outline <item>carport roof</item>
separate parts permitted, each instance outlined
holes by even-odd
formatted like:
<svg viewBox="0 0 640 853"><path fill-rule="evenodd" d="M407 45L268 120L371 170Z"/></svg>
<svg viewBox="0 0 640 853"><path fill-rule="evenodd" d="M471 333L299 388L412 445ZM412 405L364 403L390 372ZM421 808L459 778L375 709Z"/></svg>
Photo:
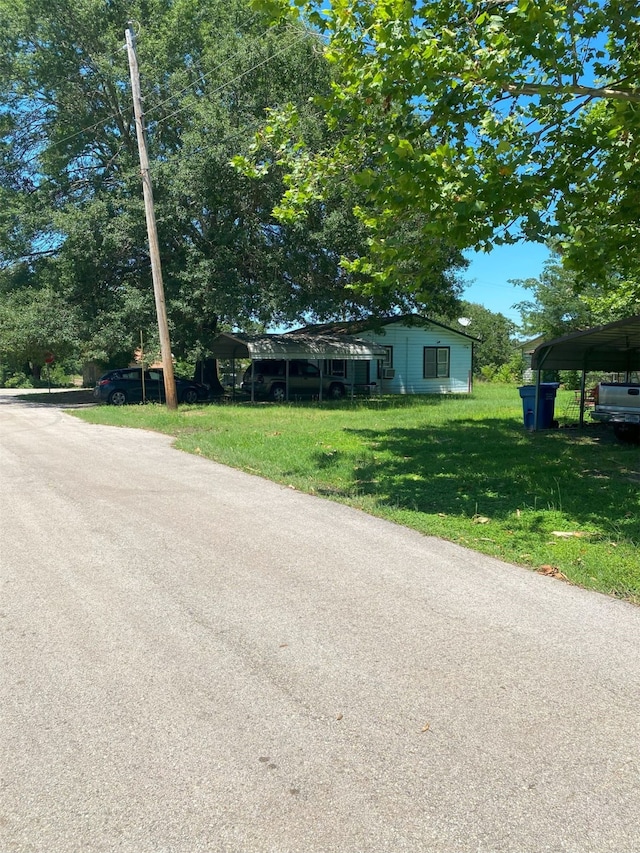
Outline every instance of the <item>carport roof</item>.
<svg viewBox="0 0 640 853"><path fill-rule="evenodd" d="M274 334L254 335L242 333L225 333L218 334L214 340L211 351L216 358L285 359L318 359L371 360L385 357L386 351L384 347L373 342L343 335L291 334Z"/></svg>
<svg viewBox="0 0 640 853"><path fill-rule="evenodd" d="M599 370L617 372L623 372L640 369L640 315L621 320L583 331L572 333L540 344L532 354L532 369L569 370Z"/></svg>

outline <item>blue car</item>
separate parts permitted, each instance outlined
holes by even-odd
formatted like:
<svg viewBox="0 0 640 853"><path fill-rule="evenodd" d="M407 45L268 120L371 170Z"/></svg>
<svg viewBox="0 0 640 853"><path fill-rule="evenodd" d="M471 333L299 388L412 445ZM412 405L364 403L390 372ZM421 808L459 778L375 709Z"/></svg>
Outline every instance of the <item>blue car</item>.
<svg viewBox="0 0 640 853"><path fill-rule="evenodd" d="M161 368L154 368L143 371L138 367L129 367L109 371L99 378L94 389L94 399L99 402L115 405L124 405L128 403L139 403L148 401L165 402L165 393L163 372ZM209 388L205 385L192 380L175 377L178 402L192 404L209 399Z"/></svg>

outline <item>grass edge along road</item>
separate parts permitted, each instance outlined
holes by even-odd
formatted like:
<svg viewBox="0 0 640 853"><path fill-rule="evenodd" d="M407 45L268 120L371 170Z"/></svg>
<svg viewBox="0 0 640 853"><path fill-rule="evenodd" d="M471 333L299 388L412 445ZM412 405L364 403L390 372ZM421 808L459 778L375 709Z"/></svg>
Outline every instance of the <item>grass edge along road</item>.
<svg viewBox="0 0 640 853"><path fill-rule="evenodd" d="M326 403L203 405L170 412L162 406L96 407L72 412L87 422L149 429L173 435L178 448L315 495L343 503L416 530L579 585L640 603L640 447L619 443L608 429L587 422L585 430L562 429L530 433L523 428L521 403L516 386L477 384L472 395L391 397ZM572 392L558 392L556 415L562 424L562 413Z"/></svg>

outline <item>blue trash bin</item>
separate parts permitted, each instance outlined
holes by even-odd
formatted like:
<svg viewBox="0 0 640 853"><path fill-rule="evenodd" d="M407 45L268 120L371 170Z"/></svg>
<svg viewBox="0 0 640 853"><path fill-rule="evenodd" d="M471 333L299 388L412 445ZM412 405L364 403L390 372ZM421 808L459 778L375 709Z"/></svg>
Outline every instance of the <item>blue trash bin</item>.
<svg viewBox="0 0 640 853"><path fill-rule="evenodd" d="M536 429L549 429L553 426L554 418L555 398L559 383L540 383L540 390L537 422ZM519 387L519 391L523 404L523 420L525 428L534 429L536 385L529 385Z"/></svg>

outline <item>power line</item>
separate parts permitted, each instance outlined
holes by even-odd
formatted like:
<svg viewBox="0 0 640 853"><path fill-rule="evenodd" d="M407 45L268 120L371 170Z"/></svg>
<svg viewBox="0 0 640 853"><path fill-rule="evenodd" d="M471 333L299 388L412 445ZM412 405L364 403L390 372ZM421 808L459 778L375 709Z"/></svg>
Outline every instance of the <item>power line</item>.
<svg viewBox="0 0 640 853"><path fill-rule="evenodd" d="M250 68L243 71L234 77L212 90L208 95L214 95L256 70L262 67L281 55L285 53L308 36L307 31L296 39L295 39L283 48ZM164 122L189 109L191 109L191 105L185 105L163 117L155 122L156 126L160 125Z"/></svg>
<svg viewBox="0 0 640 853"><path fill-rule="evenodd" d="M182 89L150 108L145 114L148 115L186 92L221 69L232 63L235 59L227 59L215 66L211 70L206 72L199 70L200 76L199 80L189 84ZM244 25L248 28L256 18L258 13L254 13L251 19ZM270 31L274 28L272 24L261 36L261 38L266 37Z"/></svg>
<svg viewBox="0 0 640 853"><path fill-rule="evenodd" d="M192 151L178 150L159 160L150 163L150 171L156 174L168 165L178 161L188 160L204 152L215 150L213 145L203 145ZM249 134L254 134L260 129L263 123L262 119L256 119L254 123L218 138L216 145L218 147L230 144L235 140L244 138ZM101 164L93 166L86 165L77 167L78 177L71 182L76 185L80 185L87 182L92 174L103 172L105 166ZM56 186L47 180L33 189L30 194L49 192L56 193ZM138 169L133 165L127 169L120 171L120 179L139 177Z"/></svg>
<svg viewBox="0 0 640 853"><path fill-rule="evenodd" d="M122 110L118 109L102 119L92 124L49 144L45 148L22 160L18 163L9 164L9 168L26 166L51 151L78 137L105 126L111 120L122 116ZM282 55L311 34L306 30L301 35L273 54L259 62L212 90L208 95L214 95L261 67ZM230 65L236 61L234 56L220 63L208 72L202 72L200 78L149 109L147 115L151 114L162 106L173 100L223 68ZM190 108L186 105L155 121L156 127ZM261 36L265 37L274 27L270 27ZM255 15L247 23L247 27L255 19ZM102 167L94 167L94 171L99 171Z"/></svg>

